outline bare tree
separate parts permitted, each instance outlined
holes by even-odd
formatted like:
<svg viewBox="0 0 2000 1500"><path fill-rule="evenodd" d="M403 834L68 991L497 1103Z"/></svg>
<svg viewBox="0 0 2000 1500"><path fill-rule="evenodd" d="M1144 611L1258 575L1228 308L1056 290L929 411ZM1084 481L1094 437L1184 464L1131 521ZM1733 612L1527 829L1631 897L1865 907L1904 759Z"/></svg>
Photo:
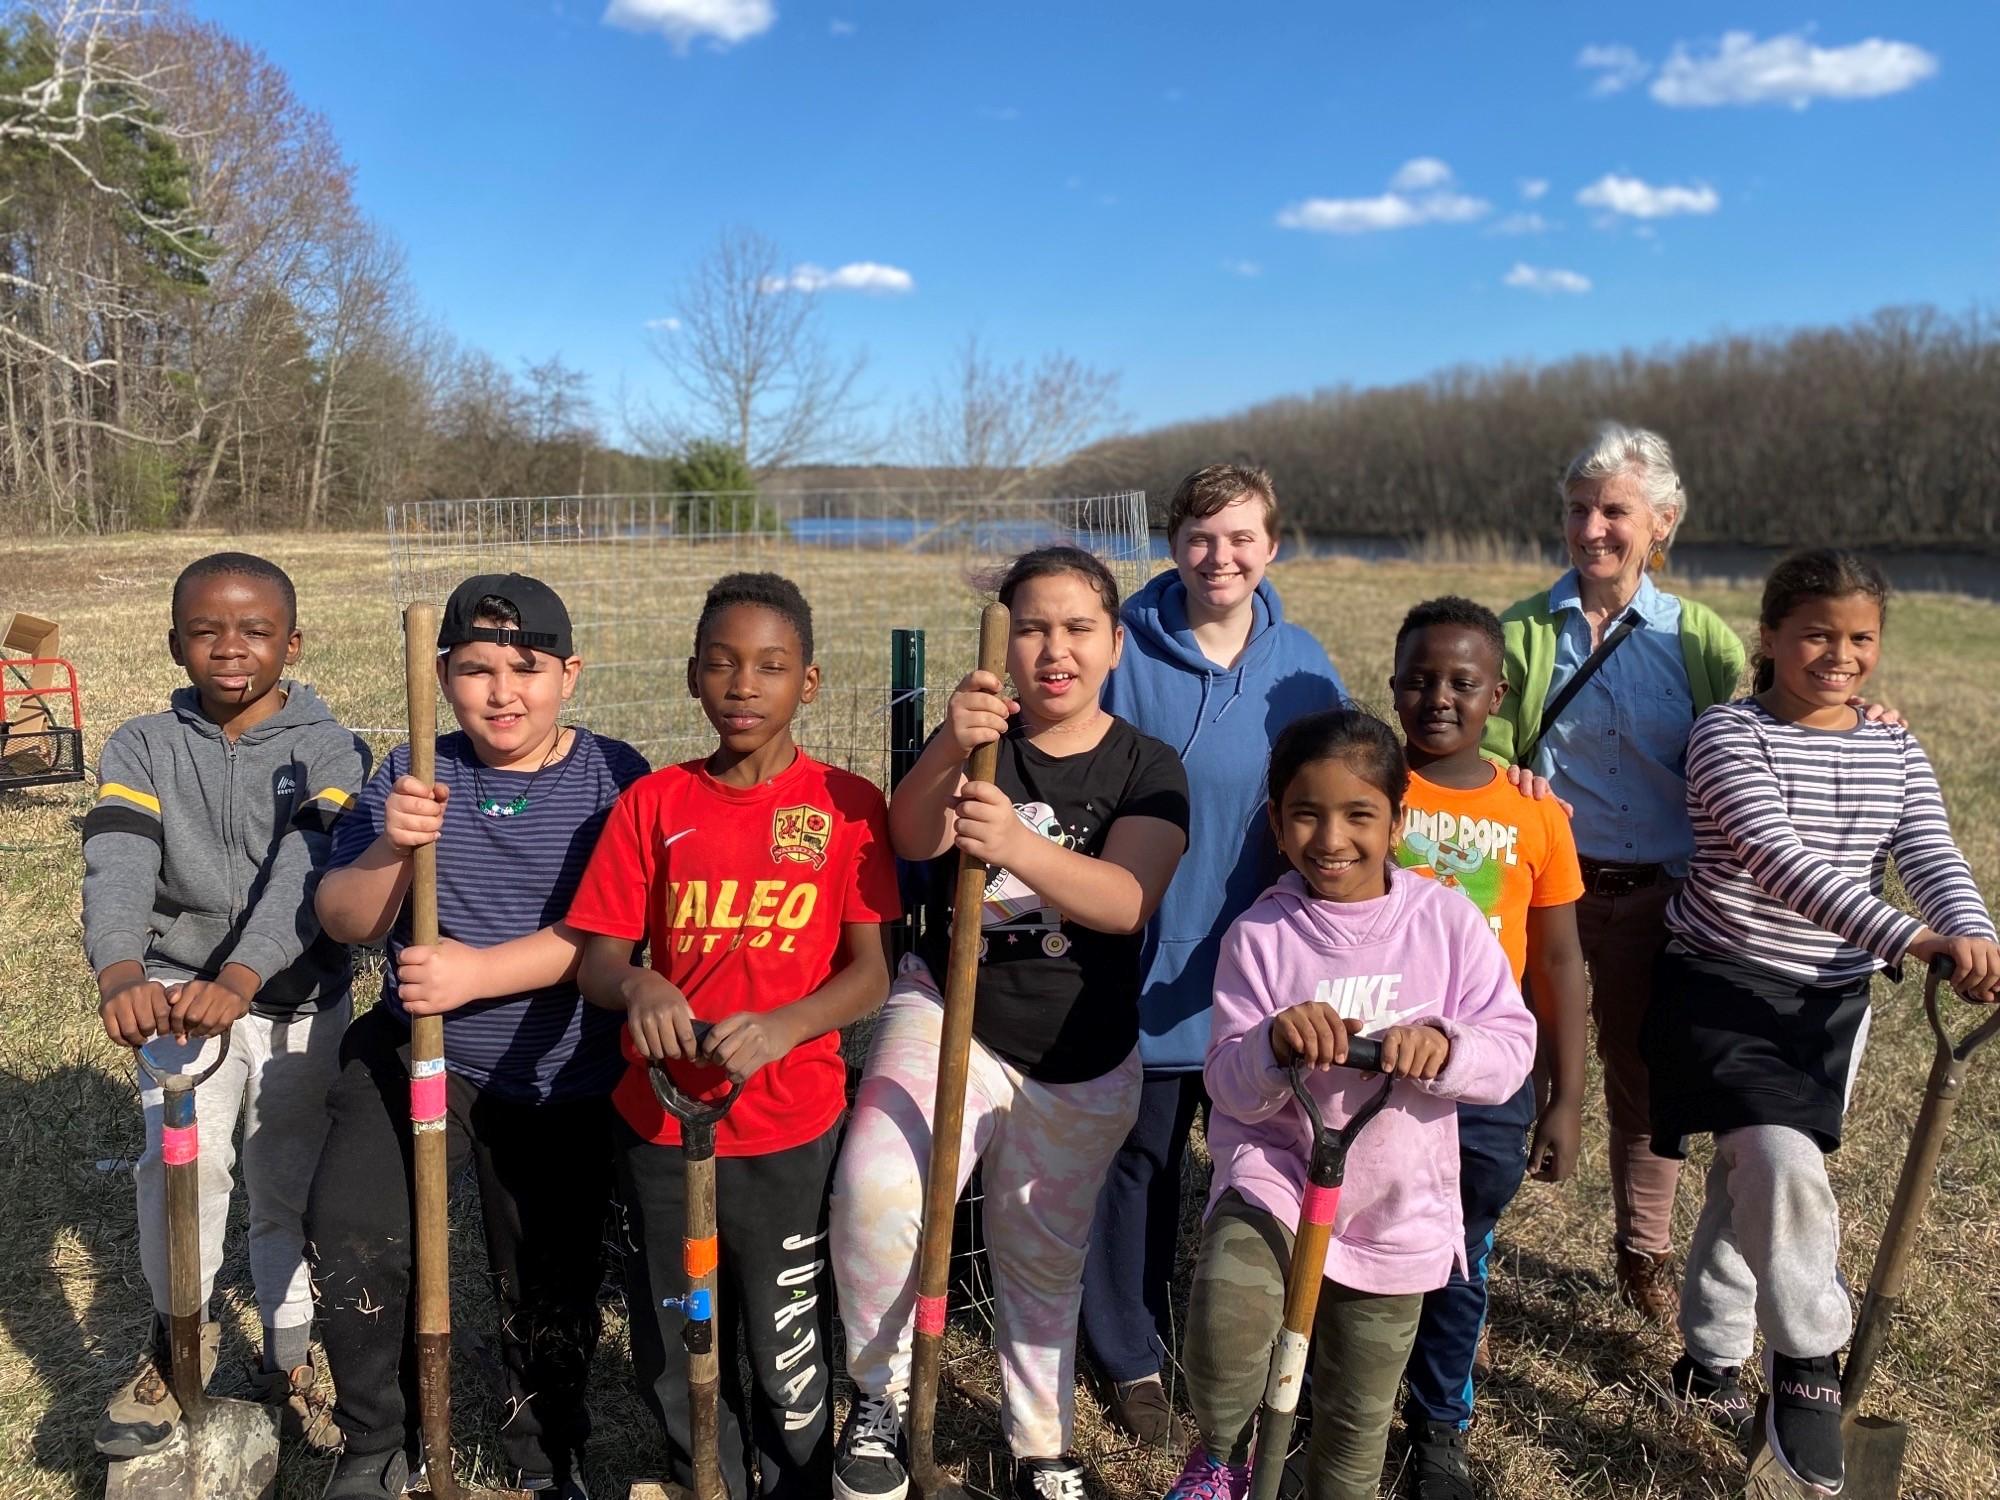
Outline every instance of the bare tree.
<svg viewBox="0 0 2000 1500"><path fill-rule="evenodd" d="M650 347L683 399L676 407L626 415L634 439L657 454L679 450L695 439L718 439L732 445L755 471L766 472L805 460L848 456L857 446L860 405L854 391L866 357L838 358L829 351L819 331L817 294L793 287L776 245L755 231L740 229L725 232L677 290L669 317L651 329Z"/></svg>
<svg viewBox="0 0 2000 1500"><path fill-rule="evenodd" d="M906 431L914 464L949 473L953 485L968 485L994 497L1008 497L1033 488L1123 419L1117 403L1118 375L1095 369L1064 353L1049 353L1031 367L1022 361L1004 365L985 354L975 336L968 336L955 353L949 370L908 414ZM1092 457L1109 469L1116 461L1115 450L1100 444Z"/></svg>

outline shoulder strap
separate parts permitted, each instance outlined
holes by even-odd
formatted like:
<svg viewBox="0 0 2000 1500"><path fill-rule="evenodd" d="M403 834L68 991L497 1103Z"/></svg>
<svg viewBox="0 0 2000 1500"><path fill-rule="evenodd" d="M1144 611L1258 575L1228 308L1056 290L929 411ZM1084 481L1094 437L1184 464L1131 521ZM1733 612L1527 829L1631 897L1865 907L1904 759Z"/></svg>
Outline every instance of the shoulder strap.
<svg viewBox="0 0 2000 1500"><path fill-rule="evenodd" d="M1636 611L1628 609L1618 622L1545 707L1540 722L1527 743L1517 754L1517 764L1528 764L1549 728L1614 651L1640 624Z"/></svg>

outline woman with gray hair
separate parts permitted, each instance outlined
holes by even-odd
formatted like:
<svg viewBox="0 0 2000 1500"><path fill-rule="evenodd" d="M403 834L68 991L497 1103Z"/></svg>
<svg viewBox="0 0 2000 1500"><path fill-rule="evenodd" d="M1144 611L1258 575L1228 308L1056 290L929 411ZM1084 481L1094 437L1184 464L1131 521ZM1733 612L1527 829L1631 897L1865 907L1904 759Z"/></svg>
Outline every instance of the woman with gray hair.
<svg viewBox="0 0 2000 1500"><path fill-rule="evenodd" d="M1569 803L1586 890L1576 907L1609 1115L1618 1284L1622 1298L1654 1323L1671 1323L1679 1300L1670 1265L1671 1215L1680 1164L1651 1151L1647 1073L1639 1049L1639 1027L1651 1000L1653 966L1666 941L1664 908L1686 873L1693 844L1684 777L1685 748L1696 715L1735 696L1746 660L1742 641L1712 610L1659 589L1654 581L1688 506L1666 439L1648 430L1607 423L1568 465L1560 481L1563 529L1571 566L1549 590L1518 602L1503 614L1507 695L1486 726L1485 749L1548 777L1556 794Z"/></svg>

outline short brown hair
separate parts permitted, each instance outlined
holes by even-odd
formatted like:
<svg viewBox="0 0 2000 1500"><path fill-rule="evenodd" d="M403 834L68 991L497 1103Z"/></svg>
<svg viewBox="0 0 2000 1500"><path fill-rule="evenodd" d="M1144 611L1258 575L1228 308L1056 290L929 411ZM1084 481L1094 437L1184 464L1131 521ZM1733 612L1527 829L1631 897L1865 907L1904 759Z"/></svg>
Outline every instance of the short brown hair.
<svg viewBox="0 0 2000 1500"><path fill-rule="evenodd" d="M1186 476L1174 490L1167 515L1167 532L1170 543L1187 520L1208 517L1247 495L1255 495L1263 500L1265 529L1273 541L1279 537L1279 509L1271 476L1262 467L1243 464L1225 463L1208 465Z"/></svg>

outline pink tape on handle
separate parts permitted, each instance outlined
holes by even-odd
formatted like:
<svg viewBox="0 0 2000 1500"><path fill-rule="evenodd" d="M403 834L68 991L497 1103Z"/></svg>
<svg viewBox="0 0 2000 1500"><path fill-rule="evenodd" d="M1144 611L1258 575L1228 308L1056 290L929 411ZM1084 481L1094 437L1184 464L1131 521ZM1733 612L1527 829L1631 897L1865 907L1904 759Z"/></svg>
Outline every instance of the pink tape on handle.
<svg viewBox="0 0 2000 1500"><path fill-rule="evenodd" d="M941 1336L946 1326L947 1296L927 1297L920 1295L917 1299L915 1317L915 1330L920 1333Z"/></svg>
<svg viewBox="0 0 2000 1500"><path fill-rule="evenodd" d="M445 1116L447 1096L447 1076L443 1071L426 1076L411 1077L411 1121L418 1123L440 1120Z"/></svg>
<svg viewBox="0 0 2000 1500"><path fill-rule="evenodd" d="M1324 1187L1308 1184L1305 1190L1302 1205L1302 1221L1317 1225L1329 1225L1334 1222L1341 1191L1339 1187Z"/></svg>
<svg viewBox="0 0 2000 1500"><path fill-rule="evenodd" d="M167 1165L183 1165L195 1162L198 1158L198 1125L162 1127L162 1160Z"/></svg>

